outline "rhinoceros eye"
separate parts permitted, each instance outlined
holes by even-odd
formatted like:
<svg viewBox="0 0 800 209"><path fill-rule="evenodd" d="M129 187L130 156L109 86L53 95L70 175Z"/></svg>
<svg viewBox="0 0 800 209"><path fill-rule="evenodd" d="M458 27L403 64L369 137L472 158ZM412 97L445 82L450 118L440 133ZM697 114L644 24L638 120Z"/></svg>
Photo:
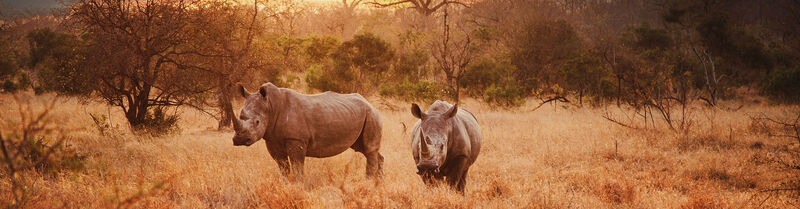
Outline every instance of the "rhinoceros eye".
<svg viewBox="0 0 800 209"><path fill-rule="evenodd" d="M248 120L248 117L244 116L245 115L240 115L240 119L243 120Z"/></svg>

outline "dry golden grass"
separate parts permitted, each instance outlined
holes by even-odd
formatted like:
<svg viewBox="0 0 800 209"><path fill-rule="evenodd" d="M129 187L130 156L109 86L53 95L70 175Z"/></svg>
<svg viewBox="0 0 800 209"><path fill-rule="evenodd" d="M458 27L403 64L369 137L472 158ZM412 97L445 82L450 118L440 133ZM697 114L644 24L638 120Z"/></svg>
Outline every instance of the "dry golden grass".
<svg viewBox="0 0 800 209"><path fill-rule="evenodd" d="M325 159L307 158L305 182L293 185L280 175L276 164L268 155L263 142L247 147L234 147L231 142L232 132L217 132L214 119L189 109L181 110L181 133L163 137L142 137L128 132L120 110L98 103L80 104L78 98L61 98L53 112L54 126L70 130L69 145L88 157L85 170L49 176L28 172L23 174L35 199L29 207L107 208L120 205L141 208L483 208L774 208L796 207L797 200L787 194L778 194L761 203L769 194L758 191L776 186L782 176L771 167L753 159L766 154L768 149L783 144L782 139L769 137L750 126L747 113L764 112L774 114L796 111L788 107L749 105L736 112L702 109L695 110L696 124L688 135L679 136L663 128L652 130L634 130L618 126L600 117L606 108L565 108L548 105L533 112L523 111L533 108L533 103L516 111L494 110L470 99L461 104L477 116L483 132L482 154L470 170L465 196L461 196L444 186L426 188L416 174L406 134L415 120L407 110L408 103L370 99L381 110L384 128L382 153L385 157L385 176L380 184L367 180L364 174L365 160L361 154L350 151ZM100 136L88 113L111 114L111 121L117 130L106 136ZM3 122L17 120L16 104L10 95L0 95L0 116ZM0 198L8 199L9 182L6 175L0 178ZM38 107L54 96L34 96L31 103ZM610 111L623 115L624 111L609 107Z"/></svg>

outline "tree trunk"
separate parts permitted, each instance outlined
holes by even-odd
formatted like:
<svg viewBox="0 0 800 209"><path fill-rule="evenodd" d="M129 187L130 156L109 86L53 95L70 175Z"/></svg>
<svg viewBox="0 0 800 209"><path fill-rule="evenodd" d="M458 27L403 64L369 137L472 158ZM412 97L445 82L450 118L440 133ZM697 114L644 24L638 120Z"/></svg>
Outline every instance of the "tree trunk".
<svg viewBox="0 0 800 209"><path fill-rule="evenodd" d="M144 82L142 85L142 90L137 94L131 96L132 101L129 101L128 111L124 114L129 123L134 129L139 128L144 122L148 112L148 107L150 106L149 99L149 94L152 87Z"/></svg>
<svg viewBox="0 0 800 209"><path fill-rule="evenodd" d="M229 108L232 109L232 105L229 85L221 79L218 84L220 89L216 96L217 98L217 105L218 103L220 117L218 123L218 130L222 130L231 126L231 122L234 116L228 111L225 111Z"/></svg>
<svg viewBox="0 0 800 209"><path fill-rule="evenodd" d="M622 97L621 86L621 76L617 76L618 80L618 84L617 99L616 97L617 101L617 103L616 101L618 108L621 104L620 103L621 95Z"/></svg>

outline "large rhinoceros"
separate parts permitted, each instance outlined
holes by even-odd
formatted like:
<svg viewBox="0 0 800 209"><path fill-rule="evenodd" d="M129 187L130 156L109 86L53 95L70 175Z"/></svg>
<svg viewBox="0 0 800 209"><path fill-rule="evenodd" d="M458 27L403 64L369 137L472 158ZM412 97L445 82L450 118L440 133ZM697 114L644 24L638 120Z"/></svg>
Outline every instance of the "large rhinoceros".
<svg viewBox="0 0 800 209"><path fill-rule="evenodd" d="M451 105L446 102L436 100L424 114L417 104L412 104L411 113L416 117L420 119L414 126L411 134L412 152L417 168L417 173L421 176L423 181L428 185L446 178L447 183L459 192L463 194L469 168L475 161L480 152L481 142L481 132L475 116L468 111L455 105Z"/></svg>
<svg viewBox="0 0 800 209"><path fill-rule="evenodd" d="M261 139L265 139L269 154L276 160L283 174L293 180L302 179L304 158L309 157L323 158L333 156L343 152L349 148L361 153L366 157L367 163L366 172L367 176L380 176L382 172L383 156L379 153L382 127L379 113L360 94L341 94L330 92L312 95L304 95L287 88L279 88L270 83L265 83L259 88L257 93L251 94L242 86L238 84L238 90L241 95L246 98L238 119L233 120L235 132L232 143L236 146L249 146ZM228 114L234 115L232 108L227 108Z"/></svg>

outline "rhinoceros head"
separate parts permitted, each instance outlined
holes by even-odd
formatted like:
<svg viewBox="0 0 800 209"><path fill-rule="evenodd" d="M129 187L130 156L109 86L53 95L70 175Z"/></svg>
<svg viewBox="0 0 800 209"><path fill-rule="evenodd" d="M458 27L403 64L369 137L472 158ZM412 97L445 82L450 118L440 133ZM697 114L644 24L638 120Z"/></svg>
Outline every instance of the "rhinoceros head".
<svg viewBox="0 0 800 209"><path fill-rule="evenodd" d="M435 113L427 114L421 111L417 104L412 104L411 111L413 115L421 120L420 126L421 132L420 130L419 159L417 164L418 172L421 174L425 172L438 170L443 165L447 155L448 144L452 131L453 118L456 114L458 109L458 104L454 105L448 111L441 113Z"/></svg>
<svg viewBox="0 0 800 209"><path fill-rule="evenodd" d="M253 94L247 92L247 90L242 86L238 84L238 93L246 99L237 119L234 114L233 124L235 132L233 139L233 144L236 146L249 146L261 139L264 135L268 126L267 121L268 105L267 86L261 86L258 92ZM231 110L229 114L233 115Z"/></svg>

